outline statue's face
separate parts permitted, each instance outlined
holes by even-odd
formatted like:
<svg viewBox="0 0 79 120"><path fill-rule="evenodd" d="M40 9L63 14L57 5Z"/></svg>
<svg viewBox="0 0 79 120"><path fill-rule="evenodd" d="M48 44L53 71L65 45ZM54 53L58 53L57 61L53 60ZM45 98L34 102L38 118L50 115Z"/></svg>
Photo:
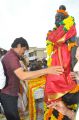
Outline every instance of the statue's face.
<svg viewBox="0 0 79 120"><path fill-rule="evenodd" d="M55 24L58 28L60 26L60 22L64 19L66 18L63 13L57 13L55 17Z"/></svg>

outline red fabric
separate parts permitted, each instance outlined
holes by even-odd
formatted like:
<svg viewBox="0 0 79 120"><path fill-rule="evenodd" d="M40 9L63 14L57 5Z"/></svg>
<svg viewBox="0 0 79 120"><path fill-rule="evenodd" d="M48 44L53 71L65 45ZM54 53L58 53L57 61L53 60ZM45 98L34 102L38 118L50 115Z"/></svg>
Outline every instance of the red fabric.
<svg viewBox="0 0 79 120"><path fill-rule="evenodd" d="M52 75L47 75L46 85L45 89L46 95L50 94L50 93L54 94L52 93L59 93L67 91L72 89L75 85L75 83L71 78L69 74L70 72L70 52L69 52L67 47L64 43L61 47L61 52L62 60L62 64L64 68L64 73L60 75L56 75L50 74ZM57 48L55 54L52 55L52 61L51 65L54 66L60 66L61 65L59 59L58 50Z"/></svg>
<svg viewBox="0 0 79 120"><path fill-rule="evenodd" d="M67 33L66 31L65 33L64 28L64 26L62 24L61 26L57 28L57 29L52 31L48 34L47 39L55 43L66 34L66 36L64 42L69 39L76 35L77 34L76 29L74 24Z"/></svg>
<svg viewBox="0 0 79 120"><path fill-rule="evenodd" d="M65 32L63 29L63 25L61 25L61 26L57 28L57 29L50 32L50 35L49 33L47 39L55 43L56 41L62 37L64 37L62 36L66 33Z"/></svg>
<svg viewBox="0 0 79 120"><path fill-rule="evenodd" d="M73 25L70 29L66 34L65 40L67 40L71 38L77 34L75 26Z"/></svg>
<svg viewBox="0 0 79 120"><path fill-rule="evenodd" d="M70 70L71 58L69 50L68 52L68 47L65 43L65 41L75 36L76 35L76 31L75 26L72 26L70 30L69 31L65 33L64 29L63 31L63 26L61 26L56 30L52 31L48 36L48 40L49 40L55 43L54 50L56 51L52 56L52 61L51 66L60 66L62 65L64 69L64 73L60 75L47 75L46 81L45 92L45 96L47 99L48 95L52 94L53 96L53 93L63 93L70 90L74 87L75 87L76 83L72 80L69 74L70 74ZM65 34L65 37L62 43L58 44L57 41L64 36ZM60 46L60 50L61 62L60 62L58 49L59 49Z"/></svg>

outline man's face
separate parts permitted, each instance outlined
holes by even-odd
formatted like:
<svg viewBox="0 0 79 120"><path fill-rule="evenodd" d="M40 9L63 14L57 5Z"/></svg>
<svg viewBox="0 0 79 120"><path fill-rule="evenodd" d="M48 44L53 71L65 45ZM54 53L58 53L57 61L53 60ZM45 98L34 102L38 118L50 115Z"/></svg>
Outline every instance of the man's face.
<svg viewBox="0 0 79 120"><path fill-rule="evenodd" d="M26 47L21 47L21 45L18 45L18 52L19 56L23 56L25 52L27 49Z"/></svg>
<svg viewBox="0 0 79 120"><path fill-rule="evenodd" d="M27 50L26 47L21 47L20 52L20 56L23 56L26 50Z"/></svg>

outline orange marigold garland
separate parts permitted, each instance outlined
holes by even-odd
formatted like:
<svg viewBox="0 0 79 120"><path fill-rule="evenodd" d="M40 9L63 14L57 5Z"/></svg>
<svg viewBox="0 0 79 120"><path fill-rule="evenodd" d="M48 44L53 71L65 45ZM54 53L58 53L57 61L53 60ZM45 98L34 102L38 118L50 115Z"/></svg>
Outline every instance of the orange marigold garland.
<svg viewBox="0 0 79 120"><path fill-rule="evenodd" d="M69 14L64 10L57 10L58 13L62 13L66 16Z"/></svg>

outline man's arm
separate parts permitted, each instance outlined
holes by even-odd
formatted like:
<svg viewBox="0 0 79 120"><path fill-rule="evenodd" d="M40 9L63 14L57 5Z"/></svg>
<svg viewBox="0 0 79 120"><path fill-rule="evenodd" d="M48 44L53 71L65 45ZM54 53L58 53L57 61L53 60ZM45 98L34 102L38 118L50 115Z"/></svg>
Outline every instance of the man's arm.
<svg viewBox="0 0 79 120"><path fill-rule="evenodd" d="M60 66L55 66L51 67L44 69L33 71L28 71L24 72L22 69L23 68L19 68L14 71L14 72L19 79L22 80L28 80L39 77L43 75L50 74L57 74L58 75L63 73L63 68Z"/></svg>

